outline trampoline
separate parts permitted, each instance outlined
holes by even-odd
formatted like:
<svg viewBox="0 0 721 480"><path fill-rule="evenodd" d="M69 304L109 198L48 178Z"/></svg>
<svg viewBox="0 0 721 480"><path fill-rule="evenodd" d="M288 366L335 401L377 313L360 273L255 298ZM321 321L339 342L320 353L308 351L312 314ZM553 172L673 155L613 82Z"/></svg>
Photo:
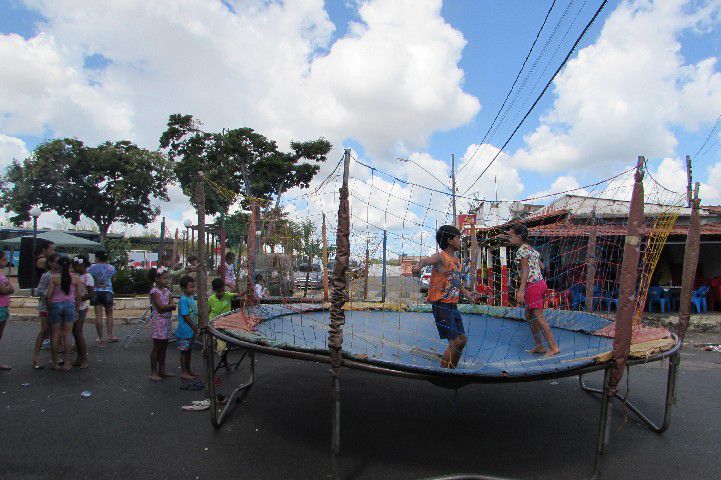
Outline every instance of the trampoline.
<svg viewBox="0 0 721 480"><path fill-rule="evenodd" d="M443 368L440 357L449 344L440 338L429 304L405 305L353 301L348 277L351 241L349 191L350 150L345 150L343 161L343 182L339 195L336 250L329 303L302 303L291 297L278 304L257 304L250 282L244 308L201 322L212 425L219 429L241 397L253 385L255 377L255 353L330 364L333 383L331 406L332 425L331 446L334 461L340 450L340 379L342 367L373 373L427 381L444 388L457 389L470 384L529 382L555 378L578 376L582 390L601 397L594 474L598 473L600 457L608 447L613 399L618 400L652 430L659 433L668 429L675 392L682 340L690 317L690 292L698 250L698 196L694 198L683 277L685 295L681 297L679 337L664 328L643 326L642 319L646 294L660 251L677 216L673 206L655 221L641 254L643 216L643 157L638 158L622 249L617 262L599 263L595 258L598 240L595 209L591 209L590 233L580 245L572 245L557 257L567 260L580 252L587 252L583 259L585 308L568 304L566 309L544 307L544 315L562 352L550 358L525 351L533 346L533 335L521 308L489 305L460 305L467 341L456 369ZM617 391L625 370L634 366L669 359L662 422L655 423ZM216 392L215 340L225 341L229 350L240 354L234 365L235 370L247 363L250 376L231 391L222 404ZM495 305L509 305L507 279L506 254L487 252L487 265L493 267L497 256L500 261L500 297L489 302ZM607 275L613 265L612 285L616 288L605 299L595 293L596 271ZM255 247L255 213L251 214L248 232L248 278L254 278L251 257ZM598 299L617 305L615 320L593 312ZM585 373L604 371L602 388L592 388L583 383ZM558 250L569 237L569 224L564 224ZM199 299L205 299L205 276L200 276ZM385 300L386 271L382 271L382 296ZM383 266L386 262L386 233L383 237ZM199 210L199 227L204 224L204 208ZM199 301L199 313L207 307ZM366 241L366 263L370 255ZM199 198L204 199L200 181ZM205 244L201 241L198 248L202 252Z"/></svg>
<svg viewBox="0 0 721 480"><path fill-rule="evenodd" d="M608 385L612 364L610 357L614 341L606 333L613 322L598 315L576 311L546 310L546 315L562 352L550 358L525 352L533 345L530 329L522 317L522 309L469 305L460 305L468 341L457 369L441 368L439 357L448 342L439 339L430 306L421 306L400 311L379 309L361 310L345 307L343 366L375 373L428 381L442 387L456 389L472 383L526 382L555 378L578 376L582 388L589 393L601 394L604 390L586 387L582 375L596 371L605 371L604 385ZM210 321L206 333L206 349L211 406L211 418L214 428L220 428L240 394L254 383L254 352L303 360L330 363L328 346L329 312L318 305L308 304L267 305L263 304L222 315ZM669 359L665 407L662 423L656 424L619 394L615 397L653 431L662 432L668 427L674 396L681 341L666 329L644 327L636 332L627 367ZM213 339L225 340L230 348L242 352L235 365L236 371L244 361L248 363L250 378L236 387L222 406L217 402L213 376L217 368L213 355ZM598 436L600 454L608 444L610 404L608 395L602 395L601 418Z"/></svg>

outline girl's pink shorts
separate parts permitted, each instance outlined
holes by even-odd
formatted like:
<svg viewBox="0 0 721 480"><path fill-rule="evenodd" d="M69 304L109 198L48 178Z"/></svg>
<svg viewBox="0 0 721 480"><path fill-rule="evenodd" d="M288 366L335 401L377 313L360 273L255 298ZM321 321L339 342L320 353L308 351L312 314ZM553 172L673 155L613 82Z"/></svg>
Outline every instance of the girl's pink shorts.
<svg viewBox="0 0 721 480"><path fill-rule="evenodd" d="M544 279L533 283L531 283L526 286L525 297L526 308L531 309L542 309L544 297L547 290L547 285Z"/></svg>

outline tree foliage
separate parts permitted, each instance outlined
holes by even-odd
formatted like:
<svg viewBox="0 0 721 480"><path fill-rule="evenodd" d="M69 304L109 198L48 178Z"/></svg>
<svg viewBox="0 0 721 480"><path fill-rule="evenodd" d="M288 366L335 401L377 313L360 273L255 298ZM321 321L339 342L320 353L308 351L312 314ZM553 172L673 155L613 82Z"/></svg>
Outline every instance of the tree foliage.
<svg viewBox="0 0 721 480"><path fill-rule="evenodd" d="M0 199L6 209L15 213L11 220L16 224L29 219L29 209L35 204L45 211L53 210L76 225L83 215L94 221L104 237L113 222L148 224L159 214L158 208L152 205L151 198L168 200L167 185L173 178L173 172L169 161L162 153L141 148L128 141L106 142L96 147L87 147L81 140L65 138L51 140L41 144L21 163L16 161L9 166L3 178Z"/></svg>
<svg viewBox="0 0 721 480"><path fill-rule="evenodd" d="M322 138L304 142L291 142L291 152L283 152L278 149L276 142L247 127L225 130L219 133L204 132L200 123L190 115L174 114L169 117L167 127L160 139L160 144L174 163L175 172L182 189L195 206L194 194L197 172L203 171L208 179L233 193L271 200L275 198L276 208L283 193L294 187L308 188L312 179L319 169L318 163L323 162L332 147L329 141ZM231 205L228 197L219 193L212 188L206 188L206 214L227 213Z"/></svg>

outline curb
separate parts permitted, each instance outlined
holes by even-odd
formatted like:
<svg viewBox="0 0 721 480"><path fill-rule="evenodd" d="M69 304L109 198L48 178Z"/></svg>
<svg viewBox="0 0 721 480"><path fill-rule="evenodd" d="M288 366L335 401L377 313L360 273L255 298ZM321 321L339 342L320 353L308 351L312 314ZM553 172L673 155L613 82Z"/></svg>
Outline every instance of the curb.
<svg viewBox="0 0 721 480"><path fill-rule="evenodd" d="M15 315L11 314L9 317L9 320L15 322L32 322L39 323L39 317L32 315ZM120 317L114 316L114 324L125 325L134 325L138 323L141 317L140 316L134 317ZM86 323L94 323L94 318L87 318Z"/></svg>

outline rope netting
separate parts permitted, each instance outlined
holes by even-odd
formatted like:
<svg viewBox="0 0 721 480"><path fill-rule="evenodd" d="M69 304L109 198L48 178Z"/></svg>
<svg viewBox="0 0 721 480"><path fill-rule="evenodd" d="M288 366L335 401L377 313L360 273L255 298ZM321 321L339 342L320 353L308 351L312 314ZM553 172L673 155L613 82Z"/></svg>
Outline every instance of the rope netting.
<svg viewBox="0 0 721 480"><path fill-rule="evenodd" d="M672 298L682 281L675 271L659 279L655 268L664 261L667 236L685 232L686 225L676 225L680 215L686 215L685 195L663 187L651 175L645 176L644 221L635 297L627 300L619 298L620 277L634 177L634 168L583 187L521 200L485 200L456 196L462 213L456 220L463 234L459 256L465 286L480 295L480 304L471 304L463 294L457 310L451 306L435 315L451 319L444 335L438 327L426 298L431 267L423 268L420 277L411 272L420 259L439 251L434 236L439 226L453 223L452 194L383 171L354 159L349 180L350 254L343 347L346 355L411 368L438 370L450 344L447 338L465 334L466 346L449 347L461 356L455 373L499 375L519 375L576 368L612 350L610 335L620 302L634 301L634 324L638 327L649 303L657 300L656 286L667 289L661 294ZM246 312L265 320L249 329L226 318L223 325L245 339L284 348L313 351L327 350L328 310L325 276L332 272L337 227L338 187L337 168L315 188L275 204L264 202L257 219L256 271L264 277L270 294L266 301L277 305L259 305ZM542 274L549 288L543 298L544 314L561 352L552 359L526 352L534 346L534 330L524 321L525 313L517 298L520 271L515 246L509 245L508 230L520 222L528 228L528 242L540 255ZM210 186L236 206L242 198L209 182ZM240 229L247 234L247 224Z"/></svg>

